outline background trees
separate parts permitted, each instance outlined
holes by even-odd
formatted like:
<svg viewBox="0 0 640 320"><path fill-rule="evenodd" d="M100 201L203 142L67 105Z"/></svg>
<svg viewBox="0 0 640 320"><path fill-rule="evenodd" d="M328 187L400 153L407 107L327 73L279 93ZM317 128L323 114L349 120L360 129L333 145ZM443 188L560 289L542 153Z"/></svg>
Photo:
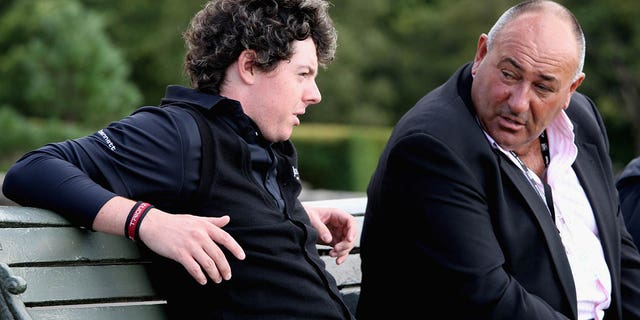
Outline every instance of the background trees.
<svg viewBox="0 0 640 320"><path fill-rule="evenodd" d="M0 3L0 125L6 123L0 141L0 170L5 168L21 153L43 143L93 131L118 116L128 114L140 105L157 104L167 84L187 84L181 68L184 47L181 36L194 12L204 5L204 0L55 0L5 0ZM479 34L488 31L501 12L517 2L504 0L334 0L331 11L339 31L339 45L335 62L325 71L321 71L318 79L324 102L309 109L304 121L314 123L334 123L363 126L391 126L423 95L444 81L463 63L472 60ZM640 2L633 0L566 0L561 2L571 9L582 23L587 39L586 80L580 89L596 101L605 119L611 142L611 154L617 171L640 152L640 60L636 58L640 50Z"/></svg>
<svg viewBox="0 0 640 320"><path fill-rule="evenodd" d="M140 94L136 85L128 79L130 66L122 55L122 51L114 45L105 31L103 19L97 14L84 8L76 1L61 0L57 1L14 1L12 6L5 11L0 22L0 69L3 75L0 79L0 100L5 106L15 110L23 116L33 118L54 118L74 122L82 122L92 125L99 125L107 117L113 117L129 110L132 103L137 103L140 99Z"/></svg>

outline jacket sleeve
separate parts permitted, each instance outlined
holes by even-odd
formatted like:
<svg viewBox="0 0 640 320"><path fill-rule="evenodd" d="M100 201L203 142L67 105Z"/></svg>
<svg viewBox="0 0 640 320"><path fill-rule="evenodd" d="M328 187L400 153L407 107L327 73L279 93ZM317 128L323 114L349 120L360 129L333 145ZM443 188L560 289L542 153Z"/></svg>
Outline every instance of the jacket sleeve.
<svg viewBox="0 0 640 320"><path fill-rule="evenodd" d="M59 144L51 144L26 154L10 168L5 177L3 184L3 194L22 206L40 207L60 213L78 225L91 228L93 219L102 205L116 195L96 183L74 163L65 158L60 149L66 147L70 147L74 144L70 142L64 142Z"/></svg>
<svg viewBox="0 0 640 320"><path fill-rule="evenodd" d="M198 167L200 144L199 135L190 115L153 107L147 107L90 135L76 139L48 144L23 156L7 172L3 185L3 193L9 198L21 205L39 207L55 211L79 225L90 228L97 212L108 200L117 195L153 203L168 201L170 195L176 195L185 191L184 185L197 181L198 170L191 170L192 166ZM153 196L161 193L164 197ZM190 174L184 174L188 169Z"/></svg>
<svg viewBox="0 0 640 320"><path fill-rule="evenodd" d="M627 165L619 177L616 183L621 204L621 208L625 223L627 228L634 240L636 247L640 247L640 158L636 158Z"/></svg>

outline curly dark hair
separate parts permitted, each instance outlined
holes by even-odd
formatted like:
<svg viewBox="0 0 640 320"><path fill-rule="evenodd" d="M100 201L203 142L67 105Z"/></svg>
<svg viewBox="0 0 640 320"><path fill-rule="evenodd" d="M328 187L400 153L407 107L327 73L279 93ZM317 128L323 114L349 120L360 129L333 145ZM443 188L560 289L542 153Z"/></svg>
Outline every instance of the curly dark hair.
<svg viewBox="0 0 640 320"><path fill-rule="evenodd" d="M337 44L337 33L328 12L329 3L323 0L211 0L192 18L190 26L183 35L187 49L183 68L190 78L192 87L204 92L218 94L228 66L236 61L242 51L246 49L254 50L256 54L255 67L264 72L273 71L280 61L290 59L293 54L292 42L296 40L304 40L311 37L316 46L319 65L325 68L333 60Z"/></svg>

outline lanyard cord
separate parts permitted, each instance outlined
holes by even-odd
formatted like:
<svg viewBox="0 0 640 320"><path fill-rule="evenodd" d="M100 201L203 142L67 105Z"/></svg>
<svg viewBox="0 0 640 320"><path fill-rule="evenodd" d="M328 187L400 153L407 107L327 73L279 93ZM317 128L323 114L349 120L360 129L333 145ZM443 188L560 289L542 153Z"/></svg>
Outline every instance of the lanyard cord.
<svg viewBox="0 0 640 320"><path fill-rule="evenodd" d="M555 213L552 195L552 191L550 187L547 183L545 177L543 177L539 180L541 180L543 185L544 191L544 198L546 202L549 211L554 221L555 221ZM545 166L545 171L548 167L550 162L550 155L548 141L546 130L542 132L539 138L541 146L541 151ZM516 154L512 150L510 152L518 162L524 171L532 186L541 196L539 189L536 187L536 183L532 176L531 172L528 168Z"/></svg>

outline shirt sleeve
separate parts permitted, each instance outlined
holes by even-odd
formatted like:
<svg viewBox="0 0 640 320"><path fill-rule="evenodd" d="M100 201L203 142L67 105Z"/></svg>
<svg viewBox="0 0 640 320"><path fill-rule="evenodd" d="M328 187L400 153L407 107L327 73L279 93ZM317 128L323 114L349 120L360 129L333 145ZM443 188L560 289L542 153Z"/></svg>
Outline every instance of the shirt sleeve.
<svg viewBox="0 0 640 320"><path fill-rule="evenodd" d="M55 211L79 225L90 228L98 211L108 200L117 195L136 200L143 200L160 206L195 190L197 184L200 155L200 138L193 118L185 112L175 108L143 107L126 118L113 123L91 135L72 140L48 144L25 155L12 166L7 173L3 185L3 194L20 205L39 207Z"/></svg>

